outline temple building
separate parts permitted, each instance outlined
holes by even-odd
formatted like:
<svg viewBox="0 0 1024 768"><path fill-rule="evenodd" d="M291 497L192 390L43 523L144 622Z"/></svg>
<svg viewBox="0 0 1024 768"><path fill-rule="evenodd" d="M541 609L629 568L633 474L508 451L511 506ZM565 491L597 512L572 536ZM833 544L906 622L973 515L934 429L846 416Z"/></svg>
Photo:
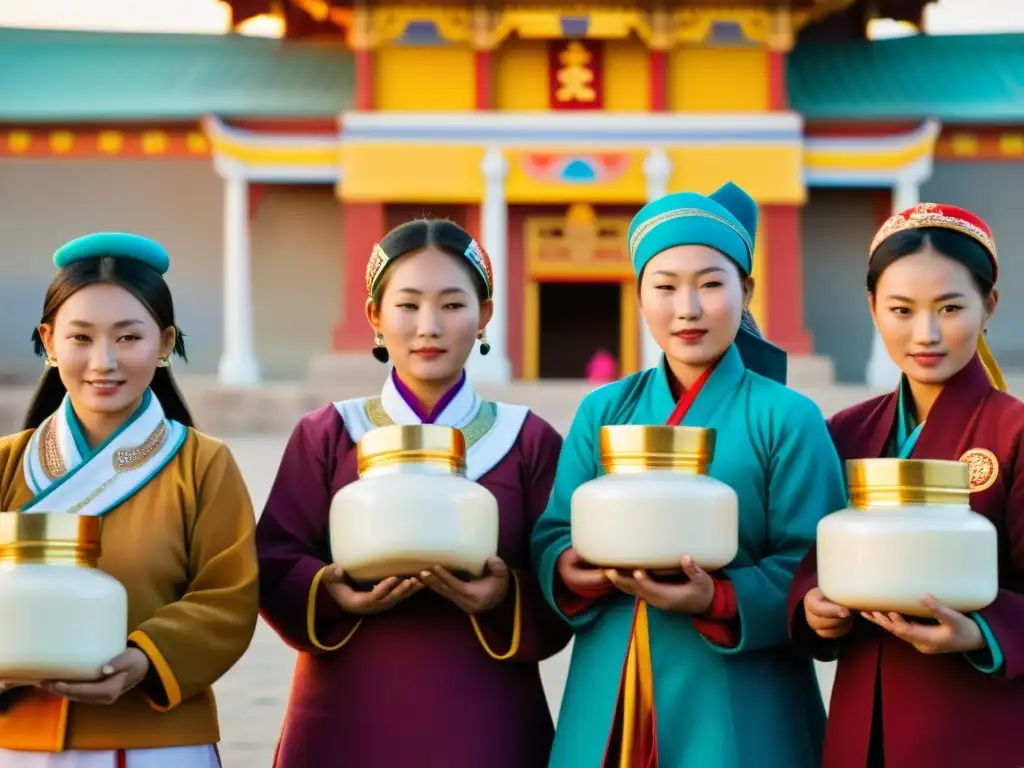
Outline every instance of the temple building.
<svg viewBox="0 0 1024 768"><path fill-rule="evenodd" d="M867 247L877 225L892 212L928 198L970 207L986 218L1004 245L1024 237L1013 191L1024 157L1024 102L1017 96L1024 70L1024 35L913 37L873 42L865 38L869 13L918 22L926 0L803 0L760 2L614 5L595 0L585 13L578 3L340 3L321 0L229 0L237 24L259 14L282 14L284 40L0 30L0 61L20 72L0 94L0 218L9 244L0 258L0 371L35 371L25 339L51 271L45 256L67 238L94 229L132 229L163 240L174 253L172 280L195 368L233 387L305 376L312 367L344 369L370 359L363 272L370 249L390 227L417 215L448 216L475 233L491 257L499 293L488 333L492 354L474 361L473 376L499 381L582 377L591 355L607 348L625 374L656 361L657 349L641 326L625 235L631 217L646 201L677 189L709 192L729 179L748 189L760 205L753 311L767 336L790 352L796 379L891 383L892 373L873 338L863 287ZM988 338L1000 359L1024 364L1024 346L1013 332L1024 309L1005 305ZM1024 278L1008 254L1002 278L1011 293Z"/></svg>

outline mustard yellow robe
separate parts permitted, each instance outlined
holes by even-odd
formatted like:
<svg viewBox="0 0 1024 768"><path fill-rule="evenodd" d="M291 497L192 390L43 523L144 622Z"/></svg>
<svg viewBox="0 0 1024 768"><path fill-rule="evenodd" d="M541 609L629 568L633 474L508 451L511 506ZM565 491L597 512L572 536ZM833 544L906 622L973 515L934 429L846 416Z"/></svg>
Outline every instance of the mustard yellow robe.
<svg viewBox="0 0 1024 768"><path fill-rule="evenodd" d="M99 567L125 585L128 596L129 642L145 652L152 664L149 677L110 706L78 704L36 688L14 688L0 697L0 749L56 752L73 749L136 749L212 744L219 741L218 719L211 686L237 662L251 641L258 615L258 591L253 508L239 469L226 444L189 428L184 444L170 462L130 499L103 515ZM24 481L22 459L33 431L0 438L0 510L18 511L34 496Z"/></svg>

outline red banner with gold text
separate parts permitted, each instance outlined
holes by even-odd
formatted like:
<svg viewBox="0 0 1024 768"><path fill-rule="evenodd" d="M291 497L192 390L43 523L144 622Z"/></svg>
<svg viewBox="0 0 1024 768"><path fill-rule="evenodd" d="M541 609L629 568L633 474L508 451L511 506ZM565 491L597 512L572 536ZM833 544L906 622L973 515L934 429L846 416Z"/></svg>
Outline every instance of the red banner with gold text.
<svg viewBox="0 0 1024 768"><path fill-rule="evenodd" d="M601 41L580 39L549 41L548 55L549 71L549 105L552 110L603 110L603 53Z"/></svg>

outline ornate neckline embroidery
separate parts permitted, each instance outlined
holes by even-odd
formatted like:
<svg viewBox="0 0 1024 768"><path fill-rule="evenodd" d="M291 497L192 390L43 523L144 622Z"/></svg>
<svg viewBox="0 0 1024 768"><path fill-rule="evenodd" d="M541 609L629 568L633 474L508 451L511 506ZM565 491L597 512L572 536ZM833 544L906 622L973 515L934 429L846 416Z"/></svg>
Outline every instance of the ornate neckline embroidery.
<svg viewBox="0 0 1024 768"><path fill-rule="evenodd" d="M473 446L489 432L496 422L497 418L497 406L494 402L483 400L476 416L464 427L460 428L466 443L467 450ZM379 397L374 397L366 401L365 410L367 417L375 427L391 426L395 423L387 414Z"/></svg>
<svg viewBox="0 0 1024 768"><path fill-rule="evenodd" d="M168 432L166 422L161 421L156 428L141 445L135 447L116 450L112 457L113 469L117 473L138 469L145 464L162 445L166 438Z"/></svg>
<svg viewBox="0 0 1024 768"><path fill-rule="evenodd" d="M112 457L112 464L115 475L142 467L159 449L166 439L168 432L166 422L162 421L141 445L117 450ZM48 479L52 482L64 475L67 471L60 449L55 426L51 417L41 426L42 432L39 443L39 453L40 463Z"/></svg>
<svg viewBox="0 0 1024 768"><path fill-rule="evenodd" d="M39 457L41 466L48 479L52 482L64 474L66 470L52 417L47 419L41 427L42 433L39 443Z"/></svg>

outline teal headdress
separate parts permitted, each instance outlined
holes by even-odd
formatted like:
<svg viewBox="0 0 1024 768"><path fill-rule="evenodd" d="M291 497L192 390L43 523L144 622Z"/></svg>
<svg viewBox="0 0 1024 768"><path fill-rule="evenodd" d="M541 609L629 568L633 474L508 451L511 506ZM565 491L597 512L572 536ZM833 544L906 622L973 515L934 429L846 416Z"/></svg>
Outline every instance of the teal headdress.
<svg viewBox="0 0 1024 768"><path fill-rule="evenodd" d="M734 261L746 275L751 273L758 218L757 204L744 190L730 181L708 196L690 192L673 193L653 201L642 208L633 219L629 228L628 247L638 280L649 261L664 250L681 245L703 245L719 251ZM766 341L749 312L744 312L735 343L747 368L781 383L786 382L787 358L785 351Z"/></svg>
<svg viewBox="0 0 1024 768"><path fill-rule="evenodd" d="M82 236L67 243L57 250L53 257L54 264L61 269L73 263L94 257L107 256L137 260L149 266L162 275L169 270L169 257L166 249L159 243L148 238L130 233L104 232Z"/></svg>

